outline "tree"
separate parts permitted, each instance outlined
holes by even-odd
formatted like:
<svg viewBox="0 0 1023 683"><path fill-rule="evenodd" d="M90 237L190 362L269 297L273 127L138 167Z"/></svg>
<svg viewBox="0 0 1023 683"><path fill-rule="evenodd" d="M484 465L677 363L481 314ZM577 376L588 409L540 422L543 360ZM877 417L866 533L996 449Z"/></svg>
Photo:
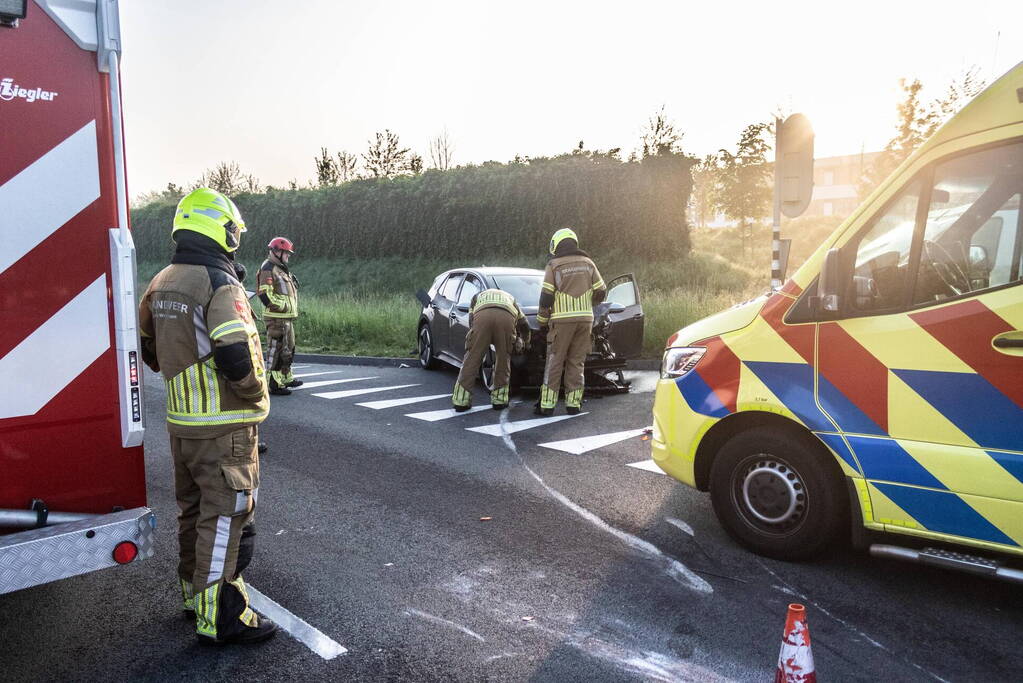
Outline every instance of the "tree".
<svg viewBox="0 0 1023 683"><path fill-rule="evenodd" d="M926 103L920 99L923 86L919 80L900 79L899 83L904 95L897 106L896 132L873 163L864 170L859 183L859 192L861 197L865 196L875 188L961 108L985 87L986 83L979 75L977 67L972 67L950 83L943 96Z"/></svg>
<svg viewBox="0 0 1023 683"><path fill-rule="evenodd" d="M237 162L221 162L212 169L208 169L192 184L191 188L208 187L229 196L244 193L258 193L262 189L258 179L252 174L243 174Z"/></svg>
<svg viewBox="0 0 1023 683"><path fill-rule="evenodd" d="M768 143L766 137L771 128L769 123L756 123L746 127L741 134L735 154L723 149L719 151L720 167L717 172L716 203L730 219L739 221L743 243L748 245L752 256L753 226L756 220L763 218L770 211L772 196L771 169L767 162Z"/></svg>
<svg viewBox="0 0 1023 683"><path fill-rule="evenodd" d="M327 186L335 186L356 178L356 171L357 159L355 155L343 150L337 153L336 159L329 153L326 147L322 147L320 156L315 157L317 184L322 187Z"/></svg>
<svg viewBox="0 0 1023 683"><path fill-rule="evenodd" d="M337 153L337 167L339 179L341 183L356 179L357 175L356 169L358 160L356 155L343 150Z"/></svg>
<svg viewBox="0 0 1023 683"><path fill-rule="evenodd" d="M402 148L397 134L386 128L384 132L376 132L374 140L369 141L369 146L367 152L363 154L364 166L371 178L391 178L406 170L408 165L407 157L410 148Z"/></svg>
<svg viewBox="0 0 1023 683"><path fill-rule="evenodd" d="M413 152L409 157L406 169L413 175L419 175L423 172L424 164L422 156Z"/></svg>
<svg viewBox="0 0 1023 683"><path fill-rule="evenodd" d="M705 227L708 220L714 213L717 207L717 198L716 187L718 183L719 161L717 155L709 154L694 166L692 171L693 185L690 202L693 217L698 227Z"/></svg>
<svg viewBox="0 0 1023 683"><path fill-rule="evenodd" d="M446 128L429 142L429 155L431 162L433 168L444 171L449 170L452 166L453 161L454 145L450 139Z"/></svg>
<svg viewBox="0 0 1023 683"><path fill-rule="evenodd" d="M320 187L338 185L340 181L340 175L337 163L333 156L329 154L326 147L322 147L321 152L319 157L314 158L317 182Z"/></svg>
<svg viewBox="0 0 1023 683"><path fill-rule="evenodd" d="M668 120L663 104L661 109L649 118L641 137L642 157L670 154L680 152L679 144L683 136L677 129L674 123Z"/></svg>

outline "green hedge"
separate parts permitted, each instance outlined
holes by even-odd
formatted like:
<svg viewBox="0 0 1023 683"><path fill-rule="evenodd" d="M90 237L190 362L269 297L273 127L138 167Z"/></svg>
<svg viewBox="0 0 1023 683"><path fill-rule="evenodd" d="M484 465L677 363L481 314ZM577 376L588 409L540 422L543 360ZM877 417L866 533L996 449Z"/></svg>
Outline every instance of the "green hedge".
<svg viewBox="0 0 1023 683"><path fill-rule="evenodd" d="M605 254L617 253L640 259L678 258L688 253L690 244L684 211L690 195L692 158L672 153L627 163L607 154L586 152L506 164L491 162L444 171L431 170L417 176L352 181L336 187L245 194L235 197L249 227L242 244L240 257L250 262L261 259L272 235L287 235L304 257L332 258L401 257L486 259L495 255L542 255L553 230L566 224L577 229L584 249ZM141 260L165 261L173 249L168 238L175 204L156 201L132 212L134 232Z"/></svg>

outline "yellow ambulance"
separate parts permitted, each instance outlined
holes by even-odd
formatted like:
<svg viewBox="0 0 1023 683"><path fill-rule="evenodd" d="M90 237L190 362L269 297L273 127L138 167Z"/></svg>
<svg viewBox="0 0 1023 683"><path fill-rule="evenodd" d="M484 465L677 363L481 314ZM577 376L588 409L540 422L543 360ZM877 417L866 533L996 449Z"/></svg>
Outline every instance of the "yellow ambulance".
<svg viewBox="0 0 1023 683"><path fill-rule="evenodd" d="M717 517L732 537L757 553L790 560L810 556L852 529L854 542L868 546L884 534L899 534L902 546L873 544L872 553L952 566L1023 581L1022 572L948 544L1023 556L1023 264L1023 67L1021 63L977 96L904 163L850 216L780 290L694 323L668 339L655 399L652 458L669 476L709 494Z"/></svg>

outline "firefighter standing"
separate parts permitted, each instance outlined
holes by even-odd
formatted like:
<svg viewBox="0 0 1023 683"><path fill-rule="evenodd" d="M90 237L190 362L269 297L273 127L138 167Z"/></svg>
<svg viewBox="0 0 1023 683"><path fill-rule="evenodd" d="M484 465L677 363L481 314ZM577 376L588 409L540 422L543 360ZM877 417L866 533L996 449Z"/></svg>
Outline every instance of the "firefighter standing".
<svg viewBox="0 0 1023 683"><path fill-rule="evenodd" d="M546 330L547 356L541 396L535 411L538 415L548 416L554 413L564 372L565 400L568 414L579 414L584 388L584 363L591 346L592 307L603 301L606 295L606 286L596 266L586 253L579 249L577 236L570 228L562 228L553 234L549 247L550 259L546 267L539 304L538 320L542 331Z"/></svg>
<svg viewBox="0 0 1023 683"><path fill-rule="evenodd" d="M268 349L266 364L268 369L270 393L276 395L289 395L291 388L301 386L303 382L294 378L291 369L295 346L294 322L298 315L298 280L289 270L289 260L294 251L293 243L285 237L275 237L268 243L269 255L260 268L257 280L259 297L265 308L263 316L266 327Z"/></svg>
<svg viewBox="0 0 1023 683"><path fill-rule="evenodd" d="M162 372L167 387L167 422L175 471L175 488L178 506L179 576L185 610L194 611L199 641L218 643L251 643L273 636L277 625L249 609L246 587L241 574L251 561L255 531L253 521L259 485L257 425L267 417L269 402L259 339L244 290L237 279L232 259L245 225L235 204L221 193L199 187L179 201L171 232L177 248L171 263L152 280L141 301L139 311L143 361L155 371Z"/></svg>
<svg viewBox="0 0 1023 683"><path fill-rule="evenodd" d="M524 314L511 294L499 289L487 289L474 295L470 303L469 324L462 367L453 389L452 401L455 412L465 412L471 407L471 391L484 356L493 344L495 351L493 382L491 401L494 410L501 410L508 407L511 363L511 355L517 346L523 345L528 341L529 329Z"/></svg>

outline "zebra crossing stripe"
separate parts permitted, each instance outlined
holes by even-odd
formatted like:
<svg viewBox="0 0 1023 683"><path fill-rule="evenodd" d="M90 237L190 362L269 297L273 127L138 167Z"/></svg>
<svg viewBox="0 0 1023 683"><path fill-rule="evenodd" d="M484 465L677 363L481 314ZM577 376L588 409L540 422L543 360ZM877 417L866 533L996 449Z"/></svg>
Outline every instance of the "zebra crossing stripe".
<svg viewBox="0 0 1023 683"><path fill-rule="evenodd" d="M589 413L580 413L576 415L562 415L550 417L544 417L519 421L503 423L467 428L468 431L494 436L501 437L505 435L527 430L544 425L582 416Z"/></svg>
<svg viewBox="0 0 1023 683"><path fill-rule="evenodd" d="M434 395L395 399L358 403L356 405L377 410L424 402L444 398L450 397L449 393Z"/></svg>
<svg viewBox="0 0 1023 683"><path fill-rule="evenodd" d="M578 438L554 442L542 443L539 446L578 455L631 438L641 436L646 429L635 429L624 431Z"/></svg>
<svg viewBox="0 0 1023 683"><path fill-rule="evenodd" d="M315 376L330 374L336 374L345 371L343 370L337 370L333 371L312 372L292 375L296 378L301 378ZM292 366L293 370L296 366Z"/></svg>
<svg viewBox="0 0 1023 683"><path fill-rule="evenodd" d="M457 412L451 408L438 410L407 414L404 416L429 422L434 422L438 421L466 415L486 410L491 410L491 405L481 405L472 407L468 410L463 412Z"/></svg>
<svg viewBox="0 0 1023 683"><path fill-rule="evenodd" d="M349 397L378 392L388 391L419 386L419 384L407 384L405 385L400 385L349 390L337 391L333 392L317 393L313 394L314 396L327 399L336 399Z"/></svg>
<svg viewBox="0 0 1023 683"><path fill-rule="evenodd" d="M370 377L348 378L343 379L323 380L308 382L299 387L296 387L292 390L303 390L346 383L375 379L379 379L376 375Z"/></svg>
<svg viewBox="0 0 1023 683"><path fill-rule="evenodd" d="M652 459L632 463L628 463L627 466L657 474L665 475L665 472L659 467L656 464Z"/></svg>

